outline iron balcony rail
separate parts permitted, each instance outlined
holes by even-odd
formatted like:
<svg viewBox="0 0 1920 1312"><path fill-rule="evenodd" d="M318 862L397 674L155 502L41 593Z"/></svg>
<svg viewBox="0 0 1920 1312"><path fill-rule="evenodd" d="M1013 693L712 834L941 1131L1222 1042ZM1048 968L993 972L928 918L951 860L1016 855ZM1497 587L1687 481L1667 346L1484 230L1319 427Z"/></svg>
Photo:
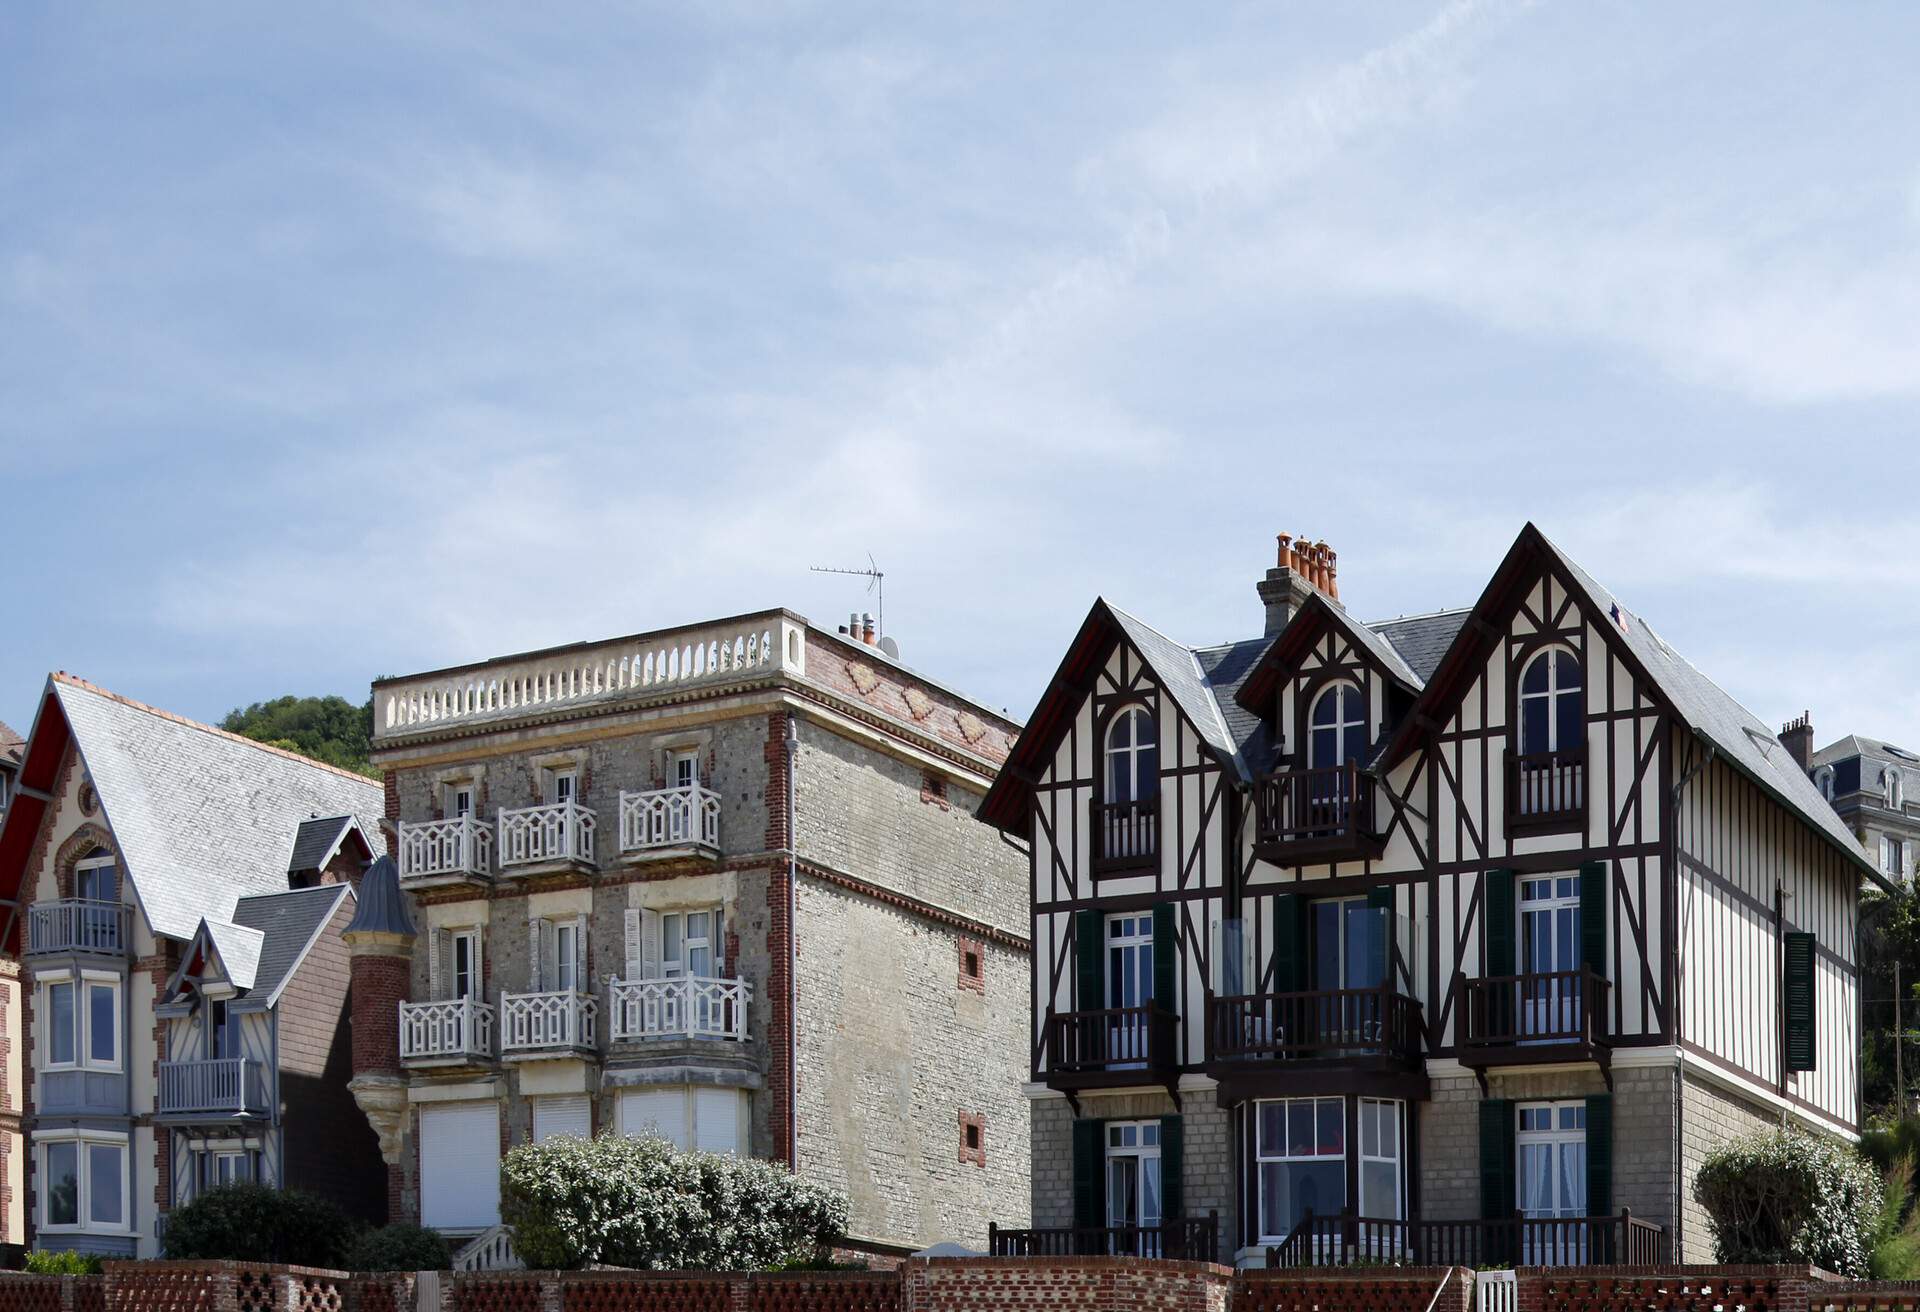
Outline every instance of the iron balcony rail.
<svg viewBox="0 0 1920 1312"><path fill-rule="evenodd" d="M1058 1074L1091 1073L1133 1069L1164 1071L1175 1065L1176 1015L1153 1004L1141 1006L1054 1014L1049 1023L1050 1072Z"/></svg>
<svg viewBox="0 0 1920 1312"><path fill-rule="evenodd" d="M718 793L696 784L687 786L620 793L619 807L621 852L643 852L654 849L696 845L719 849L721 799Z"/></svg>
<svg viewBox="0 0 1920 1312"><path fill-rule="evenodd" d="M1564 1218L1514 1216L1491 1219L1431 1220L1363 1217L1351 1214L1316 1216L1309 1212L1282 1243L1267 1250L1269 1268L1398 1264L1483 1267L1498 1266L1653 1265L1667 1260L1667 1236L1660 1226L1635 1217L1624 1208L1618 1215Z"/></svg>
<svg viewBox="0 0 1920 1312"><path fill-rule="evenodd" d="M399 1004L400 1050L402 1059L408 1061L488 1061L493 1055L494 1017L492 1006L471 997L419 1003L405 1002Z"/></svg>
<svg viewBox="0 0 1920 1312"><path fill-rule="evenodd" d="M1149 1226L1124 1226L1003 1229L991 1222L989 1228L989 1255L995 1257L1042 1257L1111 1255L1213 1261L1218 1254L1219 1228L1217 1212L1209 1212L1206 1216L1173 1219Z"/></svg>
<svg viewBox="0 0 1920 1312"><path fill-rule="evenodd" d="M1211 1000L1209 1032L1212 1058L1220 1060L1259 1058L1292 1059L1328 1057L1381 1056L1412 1062L1420 1059L1422 1035L1420 1003L1388 988L1374 988L1221 996Z"/></svg>
<svg viewBox="0 0 1920 1312"><path fill-rule="evenodd" d="M1537 753L1509 755L1507 765L1507 813L1510 819L1525 823L1575 820L1584 815L1586 750L1584 746L1575 749Z"/></svg>
<svg viewBox="0 0 1920 1312"><path fill-rule="evenodd" d="M592 864L594 849L595 814L573 800L539 806L501 810L498 815L498 856L501 867L556 861L575 860Z"/></svg>
<svg viewBox="0 0 1920 1312"><path fill-rule="evenodd" d="M124 903L77 899L61 899L33 904L28 911L28 953L79 952L124 955L130 947L130 907Z"/></svg>
<svg viewBox="0 0 1920 1312"><path fill-rule="evenodd" d="M1153 866L1158 860L1158 798L1136 801L1114 802L1090 801L1090 857L1095 870L1127 869Z"/></svg>
<svg viewBox="0 0 1920 1312"><path fill-rule="evenodd" d="M747 1007L751 991L747 981L690 976L676 978L612 980L609 985L610 1038L614 1043L679 1037L744 1041L747 1036Z"/></svg>
<svg viewBox="0 0 1920 1312"><path fill-rule="evenodd" d="M597 1042L597 1000L589 995L570 990L501 995L501 1049L503 1053L551 1050L593 1049Z"/></svg>
<svg viewBox="0 0 1920 1312"><path fill-rule="evenodd" d="M426 822L402 822L399 827L399 872L402 880L449 876L491 877L494 841L492 828L476 817L468 815Z"/></svg>
<svg viewBox="0 0 1920 1312"><path fill-rule="evenodd" d="M265 1115L268 1110L264 1064L245 1058L201 1059L158 1063L157 1115Z"/></svg>
<svg viewBox="0 0 1920 1312"><path fill-rule="evenodd" d="M1256 843L1273 846L1356 837L1374 832L1372 779L1361 774L1357 762L1350 761L1343 765L1280 771L1260 777L1255 784Z"/></svg>
<svg viewBox="0 0 1920 1312"><path fill-rule="evenodd" d="M1458 977L1462 1016L1461 1057L1466 1061L1490 1049L1513 1050L1561 1045L1601 1046L1607 1042L1605 1019L1610 982L1587 966L1574 970L1478 978Z"/></svg>

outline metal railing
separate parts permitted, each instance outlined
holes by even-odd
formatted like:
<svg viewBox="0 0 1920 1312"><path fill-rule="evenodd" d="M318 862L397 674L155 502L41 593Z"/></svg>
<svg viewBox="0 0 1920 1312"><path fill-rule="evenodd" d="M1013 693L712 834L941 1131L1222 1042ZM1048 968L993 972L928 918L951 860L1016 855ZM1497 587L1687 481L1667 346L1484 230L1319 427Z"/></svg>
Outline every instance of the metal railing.
<svg viewBox="0 0 1920 1312"><path fill-rule="evenodd" d="M1158 859L1158 798L1114 803L1090 801L1090 856L1095 869L1134 868L1153 865Z"/></svg>
<svg viewBox="0 0 1920 1312"><path fill-rule="evenodd" d="M1272 845L1353 837L1373 833L1373 780L1360 774L1356 761L1342 765L1281 771L1260 777L1255 784L1256 843Z"/></svg>
<svg viewBox="0 0 1920 1312"><path fill-rule="evenodd" d="M1177 1016L1155 1004L1136 1007L1062 1013L1049 1017L1048 1040L1050 1059L1046 1068L1050 1073L1065 1074L1135 1069L1162 1071L1174 1065Z"/></svg>
<svg viewBox="0 0 1920 1312"><path fill-rule="evenodd" d="M159 1062L156 1113L161 1116L195 1114L262 1115L268 1111L264 1064L245 1058L204 1059Z"/></svg>
<svg viewBox="0 0 1920 1312"><path fill-rule="evenodd" d="M400 1054L403 1060L489 1060L493 1053L494 1014L491 1006L472 997L420 1003L404 1002L399 1004Z"/></svg>
<svg viewBox="0 0 1920 1312"><path fill-rule="evenodd" d="M594 855L595 814L573 800L531 807L501 810L498 814L498 858L501 867L561 860L577 860L591 863Z"/></svg>
<svg viewBox="0 0 1920 1312"><path fill-rule="evenodd" d="M705 977L687 976L675 978L622 980L616 978L609 982L609 1017L611 1042L622 1042L674 1037L705 1038L744 1041L747 1036L747 1007L751 990L747 981Z"/></svg>
<svg viewBox="0 0 1920 1312"><path fill-rule="evenodd" d="M597 1042L597 1001L589 995L568 990L501 995L501 1053L563 1049L593 1049Z"/></svg>
<svg viewBox="0 0 1920 1312"><path fill-rule="evenodd" d="M1292 1267L1402 1264L1407 1265L1490 1266L1653 1265L1666 1260L1666 1235L1661 1226L1636 1218L1625 1208L1617 1215L1557 1218L1513 1216L1489 1219L1432 1220L1361 1217L1351 1213L1317 1216L1309 1212L1282 1243L1267 1250L1269 1267Z"/></svg>
<svg viewBox="0 0 1920 1312"><path fill-rule="evenodd" d="M1209 1031L1213 1058L1227 1060L1264 1057L1283 1059L1346 1056L1385 1056L1414 1062L1421 1056L1421 1010L1419 1002L1386 988L1292 992L1215 997L1211 1002Z"/></svg>
<svg viewBox="0 0 1920 1312"><path fill-rule="evenodd" d="M1462 1009L1461 1056L1464 1061L1480 1050L1575 1044L1600 1045L1607 1041L1605 1018L1610 982L1587 966L1576 970L1477 978L1456 977Z"/></svg>
<svg viewBox="0 0 1920 1312"><path fill-rule="evenodd" d="M468 875L485 878L491 875L494 838L492 827L476 817L470 815L425 822L402 822L399 826L399 872L402 880L439 876Z"/></svg>
<svg viewBox="0 0 1920 1312"><path fill-rule="evenodd" d="M1217 1211L1202 1217L1177 1218L1148 1226L1122 1226L1001 1229L996 1223L989 1224L989 1255L996 1257L1038 1257L1111 1255L1213 1261L1218 1255L1219 1227Z"/></svg>
<svg viewBox="0 0 1920 1312"><path fill-rule="evenodd" d="M1583 816L1586 751L1584 746L1572 750L1512 755L1508 758L1507 781L1507 812L1511 819L1525 822L1566 820Z"/></svg>
<svg viewBox="0 0 1920 1312"><path fill-rule="evenodd" d="M679 787L620 793L620 851L641 852L658 848L697 845L718 849L721 802L719 794L696 784Z"/></svg>
<svg viewBox="0 0 1920 1312"><path fill-rule="evenodd" d="M79 899L61 899L33 904L28 911L27 953L82 952L122 955L131 947L130 907L124 903Z"/></svg>

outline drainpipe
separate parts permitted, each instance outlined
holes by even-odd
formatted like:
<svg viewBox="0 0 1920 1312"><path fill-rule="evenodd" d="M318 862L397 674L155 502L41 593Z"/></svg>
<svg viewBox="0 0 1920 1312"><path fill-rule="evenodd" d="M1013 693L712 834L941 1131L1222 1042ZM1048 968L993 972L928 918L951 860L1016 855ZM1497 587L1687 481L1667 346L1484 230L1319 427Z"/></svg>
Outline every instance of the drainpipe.
<svg viewBox="0 0 1920 1312"><path fill-rule="evenodd" d="M797 1047L799 1034L797 1012L797 826L795 772L798 748L797 726L794 711L788 710L784 743L786 757L786 809L788 872L787 888L788 960L787 976L788 1052L787 1090L789 1099L787 1156L790 1170L798 1173L797 1145Z"/></svg>
<svg viewBox="0 0 1920 1312"><path fill-rule="evenodd" d="M1678 949L1692 910L1692 898L1689 894L1687 909L1678 926L1673 927L1674 941L1670 946L1675 955L1674 997L1669 999L1676 1056L1672 1119L1673 1195L1675 1210L1672 1219L1672 1260L1677 1264L1685 1261L1683 1222L1685 1180L1684 1176L1682 1119L1686 1056L1681 1040L1682 1011L1679 994L1686 962ZM1704 756L1688 769L1672 787L1668 815L1673 826L1674 840L1669 862L1671 879L1679 879L1680 850L1679 800L1687 785L1713 763L1718 747L1708 741Z"/></svg>

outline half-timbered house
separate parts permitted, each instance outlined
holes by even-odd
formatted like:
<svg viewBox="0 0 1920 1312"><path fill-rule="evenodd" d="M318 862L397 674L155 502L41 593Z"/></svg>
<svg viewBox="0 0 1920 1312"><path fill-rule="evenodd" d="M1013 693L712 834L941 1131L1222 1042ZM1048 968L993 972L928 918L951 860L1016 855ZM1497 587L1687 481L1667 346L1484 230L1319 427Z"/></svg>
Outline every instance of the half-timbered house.
<svg viewBox="0 0 1920 1312"><path fill-rule="evenodd" d="M980 813L1030 847L1033 895L1031 1071L1034 1229L996 1234L1000 1252L1111 1249L1296 1263L1398 1258L1472 1264L1707 1259L1711 1246L1690 1183L1703 1154L1740 1132L1785 1120L1845 1137L1858 1132L1855 904L1862 878L1881 878L1785 747L1530 524L1472 607L1364 625L1339 603L1333 552L1282 537L1280 563L1260 584L1268 621L1258 639L1190 649L1101 600L1083 624Z"/></svg>

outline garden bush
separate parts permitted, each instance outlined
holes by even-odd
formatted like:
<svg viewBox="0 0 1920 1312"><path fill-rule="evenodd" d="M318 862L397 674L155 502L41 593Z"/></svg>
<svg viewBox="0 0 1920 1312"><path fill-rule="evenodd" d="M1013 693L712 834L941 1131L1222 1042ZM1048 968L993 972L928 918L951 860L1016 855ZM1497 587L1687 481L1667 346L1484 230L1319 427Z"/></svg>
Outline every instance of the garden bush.
<svg viewBox="0 0 1920 1312"><path fill-rule="evenodd" d="M1876 1172L1858 1153L1834 1140L1787 1130L1776 1130L1749 1136L1712 1152L1694 1179L1694 1197L1707 1210L1715 1238L1717 1260L1730 1263L1807 1262L1844 1275L1865 1276L1869 1271L1869 1255L1881 1225L1882 1183Z"/></svg>
<svg viewBox="0 0 1920 1312"><path fill-rule="evenodd" d="M437 1231L409 1223L396 1223L362 1232L349 1247L346 1258L346 1269L358 1272L445 1270L450 1268L452 1259L450 1245Z"/></svg>
<svg viewBox="0 0 1920 1312"><path fill-rule="evenodd" d="M642 1269L757 1270L816 1259L823 1247L843 1233L848 1213L845 1196L799 1179L775 1164L726 1155L677 1151L664 1139L611 1134L589 1141L565 1136L518 1147L506 1154L501 1167L503 1220L513 1229L515 1249L530 1268L575 1268L594 1263Z"/></svg>
<svg viewBox="0 0 1920 1312"><path fill-rule="evenodd" d="M25 1269L28 1273L50 1275L93 1275L102 1272L102 1260L99 1256L70 1251L32 1250L25 1255Z"/></svg>
<svg viewBox="0 0 1920 1312"><path fill-rule="evenodd" d="M338 1269L344 1265L354 1234L354 1223L331 1201L299 1191L284 1191L253 1183L238 1183L211 1189L170 1214L164 1244L168 1259L253 1261Z"/></svg>

